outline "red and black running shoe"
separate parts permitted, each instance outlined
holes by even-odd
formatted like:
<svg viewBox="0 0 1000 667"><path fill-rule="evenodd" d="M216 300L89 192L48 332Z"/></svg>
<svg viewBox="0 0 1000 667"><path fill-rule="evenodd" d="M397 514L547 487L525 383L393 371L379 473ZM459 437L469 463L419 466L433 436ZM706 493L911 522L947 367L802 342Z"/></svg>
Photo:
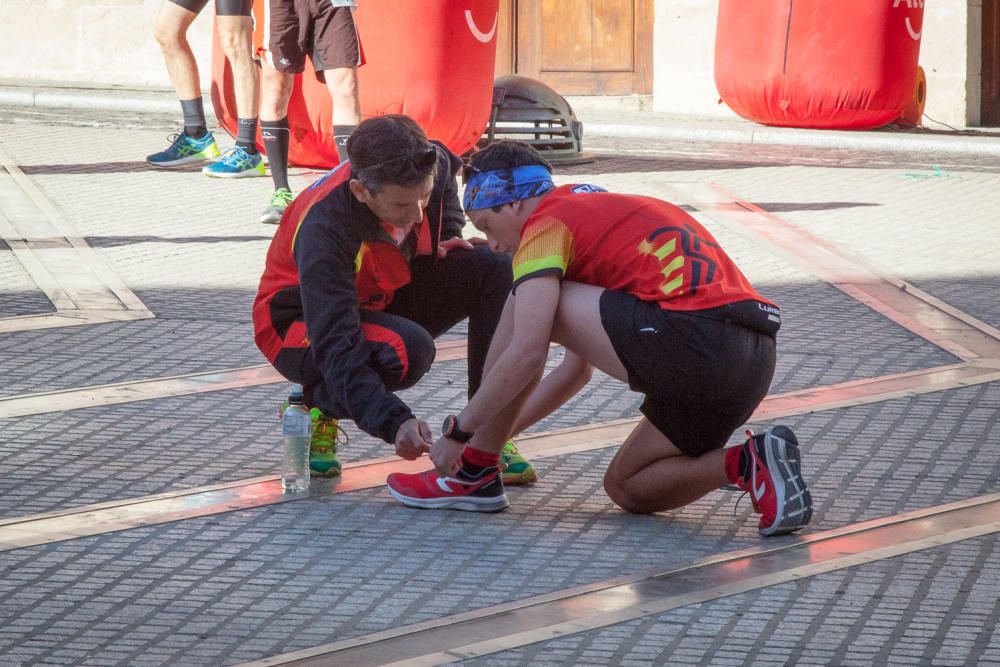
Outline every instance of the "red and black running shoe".
<svg viewBox="0 0 1000 667"><path fill-rule="evenodd" d="M485 468L473 475L462 469L454 476L441 476L433 469L417 474L392 473L387 477L387 485L391 495L406 506L428 509L449 509L480 512L498 512L507 508L509 504L498 467Z"/></svg>
<svg viewBox="0 0 1000 667"><path fill-rule="evenodd" d="M755 509L760 513L759 529L760 535L771 536L794 532L808 525L812 516L812 499L801 473L801 456L797 440L791 429L785 426L778 426L756 435L747 430L748 440L741 446L750 460L746 475L736 481L739 488L749 493Z"/></svg>

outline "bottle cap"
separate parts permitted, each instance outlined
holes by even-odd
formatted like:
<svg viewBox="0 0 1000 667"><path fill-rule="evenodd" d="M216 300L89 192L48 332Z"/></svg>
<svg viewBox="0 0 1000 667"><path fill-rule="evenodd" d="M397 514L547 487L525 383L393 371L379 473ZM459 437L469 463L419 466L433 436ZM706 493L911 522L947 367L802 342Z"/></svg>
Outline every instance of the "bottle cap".
<svg viewBox="0 0 1000 667"><path fill-rule="evenodd" d="M290 403L300 403L304 402L304 394L302 386L298 384L292 384L288 399Z"/></svg>

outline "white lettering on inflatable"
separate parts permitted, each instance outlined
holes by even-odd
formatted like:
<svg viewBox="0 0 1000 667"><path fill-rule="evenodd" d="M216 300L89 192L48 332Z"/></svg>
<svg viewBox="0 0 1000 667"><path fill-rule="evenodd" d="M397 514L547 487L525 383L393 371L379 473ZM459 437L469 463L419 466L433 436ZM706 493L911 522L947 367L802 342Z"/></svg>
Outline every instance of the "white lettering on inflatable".
<svg viewBox="0 0 1000 667"><path fill-rule="evenodd" d="M893 0L892 8L894 9L905 3L907 9L923 9L924 5L924 0ZM909 15L905 19L906 28L909 35L914 41L919 41L922 33L923 32L914 30Z"/></svg>
<svg viewBox="0 0 1000 667"><path fill-rule="evenodd" d="M493 24L488 33L484 33L478 28L470 10L465 10L465 17L469 28L474 37L480 42L487 43L493 39L497 28L498 20L498 13L495 15Z"/></svg>

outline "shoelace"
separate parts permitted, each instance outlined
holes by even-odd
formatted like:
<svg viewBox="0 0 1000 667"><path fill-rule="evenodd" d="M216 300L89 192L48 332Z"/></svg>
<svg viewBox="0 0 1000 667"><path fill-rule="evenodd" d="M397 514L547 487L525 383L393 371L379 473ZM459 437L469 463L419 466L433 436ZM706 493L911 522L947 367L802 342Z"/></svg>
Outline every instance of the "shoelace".
<svg viewBox="0 0 1000 667"><path fill-rule="evenodd" d="M746 429L745 433L748 437L750 443L748 448L752 451L750 455L751 460L750 465L757 465L758 456L753 439L755 435L751 429ZM738 508L741 502L750 492L744 489L742 493L738 498L734 506L733 514L734 518L737 514ZM759 513L760 511L755 500L751 496L751 502L755 511Z"/></svg>
<svg viewBox="0 0 1000 667"><path fill-rule="evenodd" d="M283 205L286 206L292 202L294 198L294 194L290 191L283 189L281 189L274 192L271 199L271 206L279 206Z"/></svg>
<svg viewBox="0 0 1000 667"><path fill-rule="evenodd" d="M321 419L317 421L315 429L318 432L321 428L320 438L322 443L320 447L328 447L333 451L339 451L340 447L346 447L349 443L349 435L339 424L339 420L327 419ZM332 423L335 426L331 434L329 427Z"/></svg>
<svg viewBox="0 0 1000 667"><path fill-rule="evenodd" d="M249 158L249 155L241 146L235 145L225 151L221 157L220 161L230 160L236 162L242 162Z"/></svg>

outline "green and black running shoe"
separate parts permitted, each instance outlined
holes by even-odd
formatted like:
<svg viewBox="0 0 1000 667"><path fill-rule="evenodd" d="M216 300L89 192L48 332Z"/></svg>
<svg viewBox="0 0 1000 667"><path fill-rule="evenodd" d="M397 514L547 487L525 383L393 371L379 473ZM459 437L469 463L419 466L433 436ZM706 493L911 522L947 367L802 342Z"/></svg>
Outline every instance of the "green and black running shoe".
<svg viewBox="0 0 1000 667"><path fill-rule="evenodd" d="M278 224L286 208L294 200L294 194L286 188L279 188L273 193L268 207L262 214L260 218L260 222L266 224Z"/></svg>
<svg viewBox="0 0 1000 667"><path fill-rule="evenodd" d="M537 480L537 475L533 466L524 456L520 454L513 439L506 442L501 453L500 466L502 470L502 480L504 485L531 485Z"/></svg>
<svg viewBox="0 0 1000 667"><path fill-rule="evenodd" d="M342 467L337 455L338 448L341 443L346 446L349 440L347 434L339 425L338 420L324 416L320 409L314 407L310 409L311 423L311 434L309 460L311 475L322 477L335 477L341 475ZM280 406L278 417L282 417L289 404L287 400Z"/></svg>
<svg viewBox="0 0 1000 667"><path fill-rule="evenodd" d="M348 441L347 434L339 426L338 420L324 416L318 408L311 408L310 412L312 419L312 434L310 443L309 466L312 474L323 477L335 477L341 474L342 466L337 456L338 446L343 435L343 444L346 445Z"/></svg>

